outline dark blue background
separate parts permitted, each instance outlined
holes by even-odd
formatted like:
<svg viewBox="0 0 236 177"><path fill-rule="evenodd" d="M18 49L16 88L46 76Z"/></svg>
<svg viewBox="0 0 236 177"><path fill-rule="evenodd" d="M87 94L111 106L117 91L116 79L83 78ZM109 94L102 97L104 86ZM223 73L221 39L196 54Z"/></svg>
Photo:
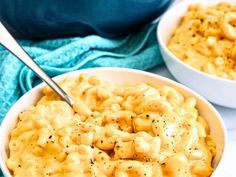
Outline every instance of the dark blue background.
<svg viewBox="0 0 236 177"><path fill-rule="evenodd" d="M0 0L0 19L15 35L15 36L27 38L54 38L72 36L83 36L95 33L107 37L115 37L123 35L136 30L145 24L153 20L163 12L169 4L171 0Z"/></svg>

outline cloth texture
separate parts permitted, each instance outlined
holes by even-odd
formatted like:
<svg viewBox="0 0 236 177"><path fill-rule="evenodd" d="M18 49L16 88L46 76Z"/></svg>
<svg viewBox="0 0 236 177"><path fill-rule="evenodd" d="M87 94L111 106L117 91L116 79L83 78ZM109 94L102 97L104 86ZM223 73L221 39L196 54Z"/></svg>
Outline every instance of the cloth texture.
<svg viewBox="0 0 236 177"><path fill-rule="evenodd" d="M84 68L101 67L118 67L133 68L143 70L147 70L162 63L162 61L159 50L156 37L156 24L152 24L147 26L146 26L141 30L122 38L116 39L108 39L93 35L82 38L80 37L57 39L38 41L20 40L19 42L29 54L46 72L51 77L68 72ZM5 115L13 104L25 93L42 81L26 66L14 56L1 46L0 48L0 123L1 123Z"/></svg>

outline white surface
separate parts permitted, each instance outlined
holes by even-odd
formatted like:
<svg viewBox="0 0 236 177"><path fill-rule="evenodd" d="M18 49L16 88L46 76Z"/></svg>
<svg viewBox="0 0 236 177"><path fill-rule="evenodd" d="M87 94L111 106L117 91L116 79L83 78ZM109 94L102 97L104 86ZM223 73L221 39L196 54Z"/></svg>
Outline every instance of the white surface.
<svg viewBox="0 0 236 177"><path fill-rule="evenodd" d="M234 81L228 80L211 75L207 74L196 69L186 64L176 57L170 52L166 46L175 29L176 29L179 24L181 17L184 15L188 8L189 4L200 3L206 6L211 6L223 1L226 2L235 2L235 0L185 0L181 2L168 10L161 19L159 24L157 33L160 47L163 58L168 68L178 81L193 89L206 98L212 102L225 106L233 108L236 108L236 82Z"/></svg>
<svg viewBox="0 0 236 177"><path fill-rule="evenodd" d="M236 156L236 109L231 109L215 105L213 105L219 112L221 115L223 119L227 129L228 135L228 141L229 143L227 153L226 161L223 167L224 172L221 177L236 177L236 162L235 164ZM173 76L171 74L167 69L165 65L162 65L151 70L149 71L159 75L175 80Z"/></svg>
<svg viewBox="0 0 236 177"><path fill-rule="evenodd" d="M111 68L92 68L94 69L81 70L65 74L55 78L56 81L60 81L67 77L77 76L82 73L87 73L98 76L105 80L115 83L131 83L133 84L143 82L151 82L155 84L162 85L168 85L172 87L176 88L186 97L194 96L197 100L197 107L200 113L207 121L211 130L211 135L215 141L217 145L217 151L216 156L214 160L214 165L218 165L212 176L216 177L220 176L219 174L222 170L222 168L225 162L224 160L225 154L220 162L220 159L225 147L227 147L226 131L223 126L223 122L220 116L214 108L206 100L196 93L185 87L177 83L163 77L153 74L136 70ZM43 85L41 84L30 91L18 100L15 105L11 108L9 112L6 116L1 125L0 132L0 140L1 138L0 151L1 155L0 164L4 174L7 176L11 176L10 175L5 165L5 160L7 159L7 155L8 139L10 132L15 125L17 120L18 114L26 108L32 105L36 102L40 95L41 89Z"/></svg>

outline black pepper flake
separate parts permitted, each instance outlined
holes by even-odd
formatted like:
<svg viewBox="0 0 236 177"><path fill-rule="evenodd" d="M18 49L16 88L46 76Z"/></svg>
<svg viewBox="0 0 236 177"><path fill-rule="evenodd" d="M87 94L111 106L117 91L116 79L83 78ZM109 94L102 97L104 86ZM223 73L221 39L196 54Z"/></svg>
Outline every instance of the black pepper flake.
<svg viewBox="0 0 236 177"><path fill-rule="evenodd" d="M93 164L94 164L93 160L91 159L90 158L90 163Z"/></svg>
<svg viewBox="0 0 236 177"><path fill-rule="evenodd" d="M66 149L67 148L70 146L66 145Z"/></svg>
<svg viewBox="0 0 236 177"><path fill-rule="evenodd" d="M102 140L99 142L103 143L103 140Z"/></svg>
<svg viewBox="0 0 236 177"><path fill-rule="evenodd" d="M92 148L94 148L93 144L91 147Z"/></svg>
<svg viewBox="0 0 236 177"><path fill-rule="evenodd" d="M160 164L163 165L163 166L167 164L165 163Z"/></svg>
<svg viewBox="0 0 236 177"><path fill-rule="evenodd" d="M18 163L18 167L21 167L20 163L19 165Z"/></svg>
<svg viewBox="0 0 236 177"><path fill-rule="evenodd" d="M101 154L103 152L99 151L98 154Z"/></svg>
<svg viewBox="0 0 236 177"><path fill-rule="evenodd" d="M50 135L49 138L50 140L52 137L52 135Z"/></svg>
<svg viewBox="0 0 236 177"><path fill-rule="evenodd" d="M150 117L148 113L146 116L148 119Z"/></svg>
<svg viewBox="0 0 236 177"><path fill-rule="evenodd" d="M65 152L66 155L69 155L68 152Z"/></svg>

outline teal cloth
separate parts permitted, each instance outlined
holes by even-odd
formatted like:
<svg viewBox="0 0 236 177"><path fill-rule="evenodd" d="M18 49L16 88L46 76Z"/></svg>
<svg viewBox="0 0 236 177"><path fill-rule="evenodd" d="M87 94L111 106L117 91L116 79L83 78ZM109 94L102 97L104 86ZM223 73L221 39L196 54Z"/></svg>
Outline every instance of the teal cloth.
<svg viewBox="0 0 236 177"><path fill-rule="evenodd" d="M78 37L62 39L56 39L40 41L29 41L23 40L19 42L29 54L46 72L51 77L68 72L84 68L99 67L120 67L133 68L142 70L146 70L159 65L162 61L159 50L156 37L156 23L145 27L136 33L120 39L108 39L93 35L82 38ZM9 109L20 97L22 95L41 82L30 69L25 66L15 57L3 48L0 48L0 124Z"/></svg>

